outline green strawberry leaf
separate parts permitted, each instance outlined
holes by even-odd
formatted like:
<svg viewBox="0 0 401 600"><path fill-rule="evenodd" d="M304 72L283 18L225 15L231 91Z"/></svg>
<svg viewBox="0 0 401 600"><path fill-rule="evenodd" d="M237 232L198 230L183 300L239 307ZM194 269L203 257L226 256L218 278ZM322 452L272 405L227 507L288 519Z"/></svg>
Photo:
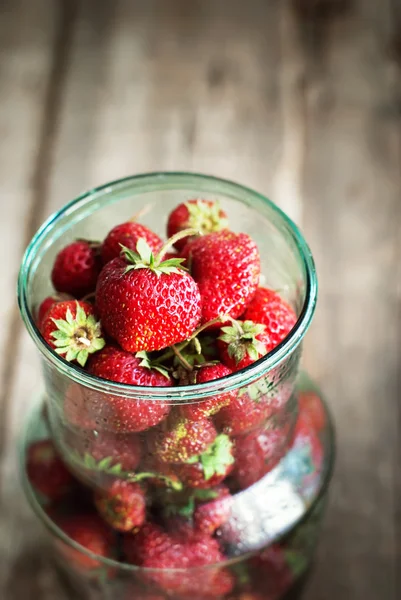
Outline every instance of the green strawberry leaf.
<svg viewBox="0 0 401 600"><path fill-rule="evenodd" d="M194 491L194 495L196 499L203 500L211 500L215 499L220 495L215 490L211 489L195 489Z"/></svg>
<svg viewBox="0 0 401 600"><path fill-rule="evenodd" d="M225 434L218 435L213 443L200 457L200 461L203 467L204 477L206 481L212 478L214 474L223 475L227 472L227 467L234 462L234 458L232 454L232 443L229 437Z"/></svg>
<svg viewBox="0 0 401 600"><path fill-rule="evenodd" d="M170 376L168 370L160 364L156 362L153 362L146 351L140 351L135 354L135 357L141 359L141 361L138 365L148 369L152 369L157 371L161 374L168 379L170 379Z"/></svg>

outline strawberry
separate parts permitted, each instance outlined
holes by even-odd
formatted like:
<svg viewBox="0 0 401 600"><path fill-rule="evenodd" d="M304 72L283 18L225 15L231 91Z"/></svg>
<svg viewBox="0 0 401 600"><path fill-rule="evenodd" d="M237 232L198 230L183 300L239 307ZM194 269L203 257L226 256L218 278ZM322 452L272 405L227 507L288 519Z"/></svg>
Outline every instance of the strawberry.
<svg viewBox="0 0 401 600"><path fill-rule="evenodd" d="M237 371L246 367L265 355L270 344L270 339L265 326L251 321L240 321L232 319L232 323L221 328L221 333L217 341L220 358L225 365L229 367L232 371Z"/></svg>
<svg viewBox="0 0 401 600"><path fill-rule="evenodd" d="M216 414L223 406L227 406L236 395L235 391L217 395L196 403L183 405L181 408L181 414L187 419L195 421ZM221 378L231 374L233 370L220 363L210 365L205 365L193 370L190 375L192 376L191 383L203 383Z"/></svg>
<svg viewBox="0 0 401 600"><path fill-rule="evenodd" d="M321 398L313 391L309 391L305 392L298 392L298 398L299 408L301 412L307 413L309 418L317 432L323 430L326 424L326 417L324 407Z"/></svg>
<svg viewBox="0 0 401 600"><path fill-rule="evenodd" d="M288 437L288 427L282 427L255 431L245 436L239 436L236 440L236 462L234 471L234 475L241 488L245 489L255 483L274 468L284 455L287 449Z"/></svg>
<svg viewBox="0 0 401 600"><path fill-rule="evenodd" d="M107 458L110 458L109 466L121 465L121 470L130 472L135 471L139 464L141 459L141 442L140 437L136 434L117 434L104 431L99 431L96 435L89 438L86 450L94 459L97 463Z"/></svg>
<svg viewBox="0 0 401 600"><path fill-rule="evenodd" d="M193 488L208 488L213 487L221 483L228 475L232 470L234 465L233 444L225 434L219 434L214 441L201 455L192 457L185 463L176 465L175 471L179 479L187 486Z"/></svg>
<svg viewBox="0 0 401 600"><path fill-rule="evenodd" d="M80 298L95 290L97 278L100 272L101 266L98 254L98 245L82 240L77 240L60 251L56 257L51 274L52 283L57 291L67 293L74 297Z"/></svg>
<svg viewBox="0 0 401 600"><path fill-rule="evenodd" d="M180 231L190 228L196 229L203 234L207 234L224 229L228 226L227 215L220 207L218 202L199 199L193 199L178 205L169 215L167 226L167 234L169 238ZM178 240L174 245L179 251L183 249L187 242L192 238L183 238Z"/></svg>
<svg viewBox="0 0 401 600"><path fill-rule="evenodd" d="M80 366L84 367L90 354L96 353L105 346L105 340L100 336L102 335L100 323L96 321L94 314L94 309L92 305L83 301L65 301L54 304L48 311L41 324L41 333L45 341L59 355L69 362L76 361Z"/></svg>
<svg viewBox="0 0 401 600"><path fill-rule="evenodd" d="M125 532L130 531L140 526L144 523L146 514L146 503L144 490L139 484L117 479L111 485L109 489L96 492L95 497L95 505L101 517L114 529Z"/></svg>
<svg viewBox="0 0 401 600"><path fill-rule="evenodd" d="M275 292L271 289L260 287L256 291L244 314L243 318L266 326L266 332L270 339L270 344L267 345L266 351L269 352L282 342L292 329L297 321L297 316L291 307Z"/></svg>
<svg viewBox="0 0 401 600"><path fill-rule="evenodd" d="M47 313L52 306L57 303L68 300L73 300L73 297L68 294L56 292L50 296L46 297L41 303L37 311L37 315L36 320L39 330L41 329L42 323Z"/></svg>
<svg viewBox="0 0 401 600"><path fill-rule="evenodd" d="M205 418L197 421L191 421L180 417L175 414L170 420L167 431L155 431L152 441L150 440L151 447L160 461L168 463L183 463L205 451L214 441L217 435L216 429L211 421Z"/></svg>
<svg viewBox="0 0 401 600"><path fill-rule="evenodd" d="M138 532L125 535L123 541L123 548L126 561L131 564L136 565L142 565L146 558L162 552L168 547L171 542L170 536L159 526L152 522L146 522Z"/></svg>
<svg viewBox="0 0 401 600"><path fill-rule="evenodd" d="M285 544L276 543L271 545L252 559L253 564L257 569L257 575L258 587L273 598L279 598L290 589L294 582L294 576L288 563L287 555L285 551Z"/></svg>
<svg viewBox="0 0 401 600"><path fill-rule="evenodd" d="M121 252L121 246L124 246L131 250L135 251L138 243L139 239L144 239L153 252L156 253L160 250L163 244L161 238L148 228L134 221L129 221L116 226L108 233L101 246L101 254L103 265L120 256Z"/></svg>
<svg viewBox="0 0 401 600"><path fill-rule="evenodd" d="M114 558L114 537L112 532L97 515L83 513L60 517L55 521L62 531L77 544L93 554L107 558ZM102 565L101 561L80 551L68 545L63 542L59 541L58 545L67 562L80 570L88 570L99 569Z"/></svg>
<svg viewBox="0 0 401 600"><path fill-rule="evenodd" d="M236 234L228 230L224 230L200 237L188 243L182 254L188 259L193 277L198 284L202 300L202 322L205 323L219 316L228 315L234 318L239 317L252 299L258 284L260 272L260 259L257 246L247 234Z"/></svg>
<svg viewBox="0 0 401 600"><path fill-rule="evenodd" d="M215 497L205 501L207 502L197 503L193 516L194 525L197 530L211 535L214 534L217 529L227 522L230 516L233 499L227 487L222 485L213 490Z"/></svg>
<svg viewBox="0 0 401 600"><path fill-rule="evenodd" d="M140 565L148 569L147 575L151 581L158 584L164 591L173 594L175 598L186 594L197 595L194 597L220 597L230 592L233 587L233 577L228 571L216 568L184 571L184 569L212 565L225 559L216 540L208 536L190 535L182 534L182 532L168 533L161 530L152 528L151 532L144 535L140 531L130 544L138 544L139 535L139 548L132 552L132 546L130 554L141 559ZM125 545L127 557L127 549Z"/></svg>
<svg viewBox="0 0 401 600"><path fill-rule="evenodd" d="M46 439L32 443L29 447L27 451L26 467L28 479L35 490L39 493L45 496L50 500L56 500L65 495L75 487L75 480L57 453L53 441Z"/></svg>
<svg viewBox="0 0 401 600"><path fill-rule="evenodd" d="M228 406L222 408L215 417L214 421L218 429L229 435L237 436L237 435L248 432L264 423L271 414L271 400L263 395L254 400L246 390L241 390L241 392L232 400Z"/></svg>
<svg viewBox="0 0 401 600"><path fill-rule="evenodd" d="M84 401L85 411L83 417L84 421L96 419L101 428L118 433L131 433L145 430L163 420L170 410L170 406L164 402L132 400L117 396L94 394L89 391ZM100 352L93 356L88 364L88 372L98 377L116 382L140 386L156 386L167 387L173 385L173 380L166 374L150 366L142 366L146 361L129 353L112 346L108 346ZM70 410L70 414L79 418L76 410Z"/></svg>
<svg viewBox="0 0 401 600"><path fill-rule="evenodd" d="M200 320L201 310L199 290L194 280L181 266L182 259L173 259L162 262L160 257L165 253L166 245L155 258L145 240L139 239L136 253L124 247L124 257L114 259L104 267L99 277L96 292L96 302L102 321L102 325L107 333L120 344L123 349L131 352L159 350L184 340L192 334Z"/></svg>

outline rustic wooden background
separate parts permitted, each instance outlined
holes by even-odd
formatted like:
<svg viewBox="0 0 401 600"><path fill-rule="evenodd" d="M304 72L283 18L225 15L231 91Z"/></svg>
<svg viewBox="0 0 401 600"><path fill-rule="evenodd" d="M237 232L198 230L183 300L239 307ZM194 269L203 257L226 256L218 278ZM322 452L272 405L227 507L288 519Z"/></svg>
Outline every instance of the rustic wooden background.
<svg viewBox="0 0 401 600"><path fill-rule="evenodd" d="M396 578L400 567L401 495L399 426L400 361L401 85L401 2L386 0L145 0L0 0L0 220L1 270L0 334L2 375L0 394L1 491L0 512L0 598L7 600L65 600L65 595L47 564L37 524L19 490L15 453L16 435L40 380L37 355L19 319L15 297L15 279L23 250L43 218L88 187L131 173L162 169L190 169L232 178L271 196L301 225L316 257L321 286L319 308L305 347L305 364L329 397L338 428L338 461L318 564L306 598L310 600L395 600L401 597Z"/></svg>

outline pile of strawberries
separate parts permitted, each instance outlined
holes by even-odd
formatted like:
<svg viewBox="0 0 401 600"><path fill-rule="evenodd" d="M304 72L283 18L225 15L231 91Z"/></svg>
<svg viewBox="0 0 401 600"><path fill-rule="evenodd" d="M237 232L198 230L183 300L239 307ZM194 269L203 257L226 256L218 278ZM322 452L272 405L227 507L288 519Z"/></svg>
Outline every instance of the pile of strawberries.
<svg viewBox="0 0 401 600"><path fill-rule="evenodd" d="M209 599L227 596L236 585L231 571L221 568L202 570L200 574L184 576L165 569L213 565L226 559L215 532L229 519L233 493L256 482L277 464L289 444L290 428L286 420L273 426L274 417L282 411L283 400L247 389L223 392L191 404L138 400L98 393L72 383L64 395L64 418L68 424L66 444L72 450L67 469L50 440L32 445L28 458L28 473L36 490L50 500L52 515L68 535L96 554L155 569L146 576L157 588L177 598ZM298 320L292 308L273 290L260 286L260 259L257 245L247 234L231 232L226 215L216 201L191 200L176 207L168 217L166 242L135 219L115 226L101 243L84 240L74 241L58 253L50 276L56 293L44 300L37 311L37 326L45 342L62 358L95 377L128 385L166 388L204 383L226 377L260 359L284 340ZM82 515L73 519L53 508L79 492ZM87 490L71 475L70 469L84 482L83 474L96 472L102 476L97 490ZM99 567L96 561L69 549L69 560L93 572Z"/></svg>

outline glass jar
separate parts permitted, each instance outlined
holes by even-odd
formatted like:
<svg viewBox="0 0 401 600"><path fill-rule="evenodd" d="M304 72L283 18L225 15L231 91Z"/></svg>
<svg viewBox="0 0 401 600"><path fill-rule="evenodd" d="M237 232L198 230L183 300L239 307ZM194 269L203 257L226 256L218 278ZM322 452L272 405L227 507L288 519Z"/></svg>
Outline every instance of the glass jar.
<svg viewBox="0 0 401 600"><path fill-rule="evenodd" d="M64 461L79 480L98 494L105 492L116 479L145 483L153 510L163 511L166 503L176 503L179 496L195 487L210 488L206 478L194 485L190 465L162 465L154 459L158 436L163 436L178 408L186 404L200 405L224 394L230 396L231 418L227 419L223 408L213 419L229 458L224 483L228 482L232 496L230 518L218 531L227 561L237 560L267 547L293 530L316 503L328 479L331 462L331 430L327 417L317 432L309 420L305 430L295 388L298 372L302 339L311 321L316 303L317 285L313 260L308 247L296 226L269 200L247 188L216 178L184 173L156 173L127 178L95 189L73 201L48 220L34 237L24 256L19 279L19 302L24 323L41 353L44 376L47 423L52 437ZM298 319L296 325L284 341L271 352L246 368L221 379L201 384L178 387L150 387L130 386L100 379L61 358L44 343L35 323L35 311L42 300L51 293L50 271L56 254L74 239L102 239L114 225L128 220L146 206L151 207L141 221L162 237L167 214L178 204L191 198L217 200L229 217L231 230L248 233L259 246L263 284L275 290L293 307ZM125 418L133 402L158 415L152 427L139 431ZM118 449L134 442L142 449L140 463L131 469L121 463ZM110 456L105 448L118 448Z"/></svg>

